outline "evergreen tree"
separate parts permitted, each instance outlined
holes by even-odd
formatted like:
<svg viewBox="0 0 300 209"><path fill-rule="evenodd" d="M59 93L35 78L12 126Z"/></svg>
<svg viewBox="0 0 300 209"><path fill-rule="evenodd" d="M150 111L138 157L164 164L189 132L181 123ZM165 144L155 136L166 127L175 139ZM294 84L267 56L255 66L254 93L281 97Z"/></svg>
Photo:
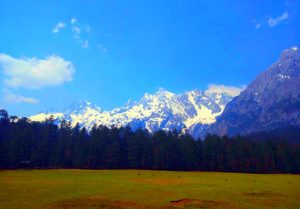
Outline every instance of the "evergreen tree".
<svg viewBox="0 0 300 209"><path fill-rule="evenodd" d="M188 170L228 171L233 172L272 173L300 173L300 143L295 140L286 140L291 136L295 137L300 136L300 129L292 128L281 130L280 134L258 134L249 136L221 137L214 135L208 135L204 141L194 139L188 134L178 134L177 130L166 132L162 130L150 134L147 130L140 129L133 131L128 126L119 128L115 127L95 126L89 131L77 124L74 128L69 122L63 120L58 127L55 120L51 117L42 123L30 121L26 118L18 118L11 116L4 110L0 110L0 168L5 169L28 168L78 168L101 169L124 169L128 168L141 169ZM293 134L289 133L293 129Z"/></svg>

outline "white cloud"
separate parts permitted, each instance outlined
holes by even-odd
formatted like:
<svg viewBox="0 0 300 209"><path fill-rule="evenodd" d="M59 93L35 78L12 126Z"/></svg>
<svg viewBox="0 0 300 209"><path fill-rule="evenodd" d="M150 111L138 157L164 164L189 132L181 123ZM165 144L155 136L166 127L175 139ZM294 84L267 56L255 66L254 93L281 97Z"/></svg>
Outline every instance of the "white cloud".
<svg viewBox="0 0 300 209"><path fill-rule="evenodd" d="M266 17L263 21L259 22L256 22L255 27L256 29L260 29L263 25L266 25L270 27L271 28L276 26L285 21L289 18L289 14L286 10L282 15L275 17Z"/></svg>
<svg viewBox="0 0 300 209"><path fill-rule="evenodd" d="M262 23L258 23L255 25L256 29L259 29L262 25Z"/></svg>
<svg viewBox="0 0 300 209"><path fill-rule="evenodd" d="M79 27L75 26L73 28L72 26L72 31L75 39L80 39L80 37L81 29Z"/></svg>
<svg viewBox="0 0 300 209"><path fill-rule="evenodd" d="M74 17L72 18L71 18L70 22L72 25L76 23L78 20Z"/></svg>
<svg viewBox="0 0 300 209"><path fill-rule="evenodd" d="M69 22L68 24L70 24L69 30L71 30L73 37L77 43L79 43L83 48L87 48L89 47L89 43L87 35L92 29L90 25L89 24L83 25L82 25L76 17L72 17ZM52 31L54 33L59 33L59 31L63 28L67 26L66 23L62 22L59 22Z"/></svg>
<svg viewBox="0 0 300 209"><path fill-rule="evenodd" d="M53 28L52 32L55 33L60 33L58 32L66 26L67 25L63 22L58 22L54 28Z"/></svg>
<svg viewBox="0 0 300 209"><path fill-rule="evenodd" d="M8 103L20 103L37 104L39 101L38 100L33 98L27 97L25 97L21 95L12 93L8 90L4 89L3 92L4 101Z"/></svg>
<svg viewBox="0 0 300 209"><path fill-rule="evenodd" d="M213 84L209 84L208 89L206 91L209 93L226 93L232 96L237 96L239 95L241 91L245 89L245 86L239 87L231 86L221 85Z"/></svg>
<svg viewBox="0 0 300 209"><path fill-rule="evenodd" d="M6 86L11 87L22 87L32 89L36 89L48 86L53 86L60 85L66 82L72 81L75 69L72 63L56 55L53 55L45 59L29 58L21 58L17 59L5 54L0 54L0 69L2 69L6 78L4 82Z"/></svg>
<svg viewBox="0 0 300 209"><path fill-rule="evenodd" d="M86 39L84 42L83 40L82 47L84 48L88 48L89 47L89 43Z"/></svg>
<svg viewBox="0 0 300 209"><path fill-rule="evenodd" d="M289 17L289 15L287 11L286 10L283 14L275 18L269 17L267 21L268 25L271 27L273 27L279 24L285 20Z"/></svg>
<svg viewBox="0 0 300 209"><path fill-rule="evenodd" d="M79 26L73 26L72 29L73 35L75 39L78 43L80 43L83 48L88 48L89 46L89 42L88 40L84 40L81 38L81 34L82 32L87 33L89 32L86 32L91 30L89 26L87 27L89 28L83 28Z"/></svg>

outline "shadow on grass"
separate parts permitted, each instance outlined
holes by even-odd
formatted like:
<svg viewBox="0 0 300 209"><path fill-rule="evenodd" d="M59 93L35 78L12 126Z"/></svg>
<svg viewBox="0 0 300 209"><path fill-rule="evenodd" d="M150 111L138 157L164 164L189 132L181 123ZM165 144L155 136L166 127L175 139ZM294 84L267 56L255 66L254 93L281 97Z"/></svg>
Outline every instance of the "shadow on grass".
<svg viewBox="0 0 300 209"><path fill-rule="evenodd" d="M155 206L145 205L132 201L123 201L111 200L98 197L86 197L82 198L77 198L60 201L51 205L46 209L168 209L185 208L192 209L196 208L209 209L242 209L231 204L221 201L198 200L194 199L183 199L170 201L168 204L160 206Z"/></svg>

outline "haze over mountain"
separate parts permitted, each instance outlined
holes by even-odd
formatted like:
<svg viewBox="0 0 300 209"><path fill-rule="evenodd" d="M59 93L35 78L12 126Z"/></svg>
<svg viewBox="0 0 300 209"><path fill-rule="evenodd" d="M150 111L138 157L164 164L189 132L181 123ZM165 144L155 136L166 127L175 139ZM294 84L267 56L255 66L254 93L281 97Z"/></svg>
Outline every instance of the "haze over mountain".
<svg viewBox="0 0 300 209"><path fill-rule="evenodd" d="M61 112L43 112L29 117L33 121L43 121L52 115L59 122L63 119L70 121L72 126L74 126L78 123L90 130L94 124L99 125L105 125L109 127L114 126L124 126L128 125L134 130L138 128L147 129L150 133L161 129L166 130L187 130L194 136L198 136L202 135L210 124L214 123L216 119L223 111L226 105L226 104L234 97L227 93L217 93L213 92L196 90L187 92L182 94L176 94L160 88L155 94L145 94L140 101L134 102L128 102L125 106L109 111L105 111L89 102L83 101L72 105Z"/></svg>

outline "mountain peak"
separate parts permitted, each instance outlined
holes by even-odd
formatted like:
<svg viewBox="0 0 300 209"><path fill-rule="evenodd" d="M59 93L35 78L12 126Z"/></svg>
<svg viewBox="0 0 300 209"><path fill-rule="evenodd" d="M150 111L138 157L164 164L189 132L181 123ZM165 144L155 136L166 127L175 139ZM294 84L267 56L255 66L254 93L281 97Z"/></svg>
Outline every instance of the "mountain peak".
<svg viewBox="0 0 300 209"><path fill-rule="evenodd" d="M203 92L197 89L193 89L195 90L192 90L188 92L185 92L188 94L199 95Z"/></svg>
<svg viewBox="0 0 300 209"><path fill-rule="evenodd" d="M99 111L101 111L101 109L89 101L85 100L82 100L75 102L69 106L69 107L64 110L64 112L70 114L68 113L75 112L80 112L86 110L88 108L95 109Z"/></svg>
<svg viewBox="0 0 300 209"><path fill-rule="evenodd" d="M297 46L293 46L293 47L286 49L282 52L280 58L281 60L294 58L295 57L299 57L300 55L300 51L298 47Z"/></svg>
<svg viewBox="0 0 300 209"><path fill-rule="evenodd" d="M172 96L175 94L171 92L166 90L167 89L161 88L159 88L157 92L156 91L155 95L167 96L170 97L168 96Z"/></svg>
<svg viewBox="0 0 300 209"><path fill-rule="evenodd" d="M156 99L168 99L172 98L175 94L162 88L159 88L158 91L157 91L153 94L145 93L141 100L142 101L146 101Z"/></svg>

